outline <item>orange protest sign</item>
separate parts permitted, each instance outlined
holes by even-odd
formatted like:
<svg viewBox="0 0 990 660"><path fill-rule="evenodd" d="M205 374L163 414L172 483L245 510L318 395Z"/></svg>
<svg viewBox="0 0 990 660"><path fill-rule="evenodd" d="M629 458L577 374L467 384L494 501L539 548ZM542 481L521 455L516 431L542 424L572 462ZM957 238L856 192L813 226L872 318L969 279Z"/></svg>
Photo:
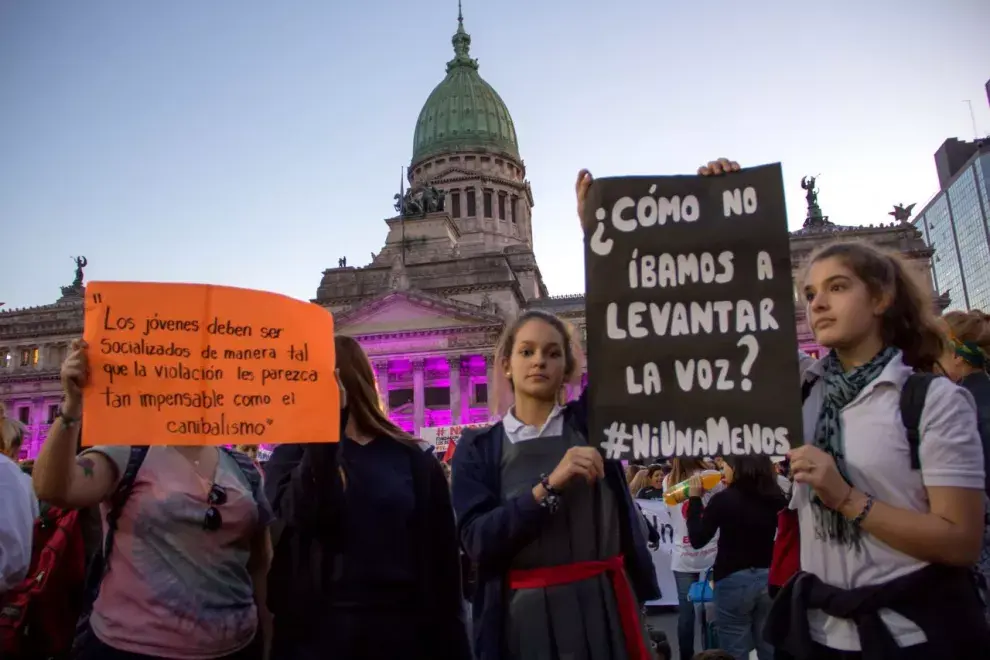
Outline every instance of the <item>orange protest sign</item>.
<svg viewBox="0 0 990 660"><path fill-rule="evenodd" d="M339 440L339 394L336 381L332 315L321 307L272 293L211 285L117 282L90 282L86 287L84 339L89 343L90 378L84 392L83 439L86 445L206 445L327 442Z"/></svg>

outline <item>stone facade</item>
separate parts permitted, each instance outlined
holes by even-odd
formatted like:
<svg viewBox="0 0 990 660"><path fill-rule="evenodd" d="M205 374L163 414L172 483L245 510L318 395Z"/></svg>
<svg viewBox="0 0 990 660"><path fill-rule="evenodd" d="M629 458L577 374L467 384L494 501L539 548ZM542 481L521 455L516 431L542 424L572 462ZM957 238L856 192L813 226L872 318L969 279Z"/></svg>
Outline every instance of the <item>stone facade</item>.
<svg viewBox="0 0 990 660"><path fill-rule="evenodd" d="M459 129L447 118L444 130L463 132L455 148L440 128L427 135L418 130L409 175L410 186L432 185L446 193L445 210L416 217L395 217L384 220L390 228L384 245L363 267L345 266L325 270L313 302L333 312L338 333L355 337L371 357L383 406L397 423L414 434L427 427L488 421L488 398L494 384L494 352L504 322L527 308L539 308L556 314L570 323L586 344L584 295L549 296L532 248L533 195L522 160L513 154L515 131L486 135L472 142L471 135L489 119L504 120L505 111L496 95L485 96L497 107L464 107L458 86L481 84L453 80L450 76L477 77L477 65L455 68L431 95L419 121L459 108L475 115ZM20 418L29 428L24 454L35 455L60 402L58 369L72 339L83 333L81 271L77 271L78 285L63 288L63 298L53 305L0 312L0 400L10 415ZM919 231L907 224L872 227L841 227L828 222L818 211L804 228L791 234L792 263L799 270L813 249L834 239L867 240L906 255L930 281L932 251L924 245ZM799 342L804 349L818 354L801 305L797 305ZM469 55L461 23L453 43L461 61ZM795 302L801 298L795 285Z"/></svg>

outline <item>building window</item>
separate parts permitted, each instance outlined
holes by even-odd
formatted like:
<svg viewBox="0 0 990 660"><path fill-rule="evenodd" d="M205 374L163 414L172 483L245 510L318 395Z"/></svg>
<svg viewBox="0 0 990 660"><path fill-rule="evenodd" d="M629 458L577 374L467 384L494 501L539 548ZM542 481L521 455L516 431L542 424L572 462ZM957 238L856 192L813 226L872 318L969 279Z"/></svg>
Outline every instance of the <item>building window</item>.
<svg viewBox="0 0 990 660"><path fill-rule="evenodd" d="M518 197L513 196L511 200L511 219L512 223L516 223L517 221L519 205L518 204Z"/></svg>
<svg viewBox="0 0 990 660"><path fill-rule="evenodd" d="M18 417L20 422L25 425L30 425L30 407L20 407L18 410Z"/></svg>
<svg viewBox="0 0 990 660"><path fill-rule="evenodd" d="M47 424L53 424L58 413L59 409L59 404L53 404L48 406Z"/></svg>
<svg viewBox="0 0 990 660"><path fill-rule="evenodd" d="M485 191L483 201L484 199L484 217L489 218L493 217L492 212L493 207L492 202L492 193L489 191Z"/></svg>
<svg viewBox="0 0 990 660"><path fill-rule="evenodd" d="M20 363L20 367L25 367L30 364L31 356L31 349L25 348L21 350Z"/></svg>
<svg viewBox="0 0 990 660"><path fill-rule="evenodd" d="M474 190L468 190L466 194L467 194L467 202L466 217L476 217L476 194Z"/></svg>
<svg viewBox="0 0 990 660"><path fill-rule="evenodd" d="M461 213L460 206L460 191L453 191L451 194L451 209L452 217L459 218Z"/></svg>
<svg viewBox="0 0 990 660"><path fill-rule="evenodd" d="M500 193L498 199L498 219L504 221L506 218L506 196L504 193Z"/></svg>
<svg viewBox="0 0 990 660"><path fill-rule="evenodd" d="M40 348L36 347L32 349L31 356L31 364L36 366L39 362L40 356Z"/></svg>
<svg viewBox="0 0 990 660"><path fill-rule="evenodd" d="M477 383L474 387L474 404L485 405L488 403L488 398L487 383Z"/></svg>
<svg viewBox="0 0 990 660"><path fill-rule="evenodd" d="M0 364L0 367L5 368L10 368L13 363L13 353L9 350L4 349L2 353L2 364Z"/></svg>
<svg viewBox="0 0 990 660"><path fill-rule="evenodd" d="M414 396L413 390L411 388L407 389L393 389L388 392L388 401L389 409L393 411L401 407L413 402Z"/></svg>
<svg viewBox="0 0 990 660"><path fill-rule="evenodd" d="M430 408L449 408L450 404L450 392L448 387L424 387L424 393L425 407Z"/></svg>

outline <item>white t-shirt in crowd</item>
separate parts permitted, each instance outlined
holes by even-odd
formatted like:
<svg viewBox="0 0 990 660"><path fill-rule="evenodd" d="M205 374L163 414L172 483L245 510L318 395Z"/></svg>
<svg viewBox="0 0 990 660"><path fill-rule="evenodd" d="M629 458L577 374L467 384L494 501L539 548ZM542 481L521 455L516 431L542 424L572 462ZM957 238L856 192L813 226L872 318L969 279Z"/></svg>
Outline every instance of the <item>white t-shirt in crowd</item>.
<svg viewBox="0 0 990 660"><path fill-rule="evenodd" d="M34 522L39 514L39 504L28 476L7 456L0 454L0 595L23 580L28 571L31 558Z"/></svg>
<svg viewBox="0 0 990 660"><path fill-rule="evenodd" d="M911 371L898 354L873 381L841 413L847 471L854 486L888 505L917 512L929 512L925 487L950 487L981 490L985 487L981 442L977 431L976 408L972 395L943 377L931 382L920 423L920 471L911 470L909 446L900 415L900 392ZM860 551L816 536L809 486L796 483L790 507L798 511L801 543L800 566L826 583L845 589L885 583L923 568L927 563L898 551L864 531ZM828 616L822 610L809 610L810 636L818 643L837 650L856 651L861 649L857 629L852 621ZM880 610L881 618L902 648L926 642L926 637L917 624L890 610ZM823 395L821 362L809 368L806 378L819 378L803 407L804 438L813 438Z"/></svg>
<svg viewBox="0 0 990 660"><path fill-rule="evenodd" d="M678 572L699 573L709 570L714 563L717 552L718 532L709 543L702 548L698 549L693 548L688 537L686 518L688 502L686 500L680 504L668 507L670 511L674 538L674 548L671 561L671 570ZM724 483L719 483L716 487L702 496L702 500L706 507L713 495L725 488ZM668 487L670 475L664 478L663 485L664 491ZM718 474L717 471L706 470L701 473L702 476L709 474Z"/></svg>

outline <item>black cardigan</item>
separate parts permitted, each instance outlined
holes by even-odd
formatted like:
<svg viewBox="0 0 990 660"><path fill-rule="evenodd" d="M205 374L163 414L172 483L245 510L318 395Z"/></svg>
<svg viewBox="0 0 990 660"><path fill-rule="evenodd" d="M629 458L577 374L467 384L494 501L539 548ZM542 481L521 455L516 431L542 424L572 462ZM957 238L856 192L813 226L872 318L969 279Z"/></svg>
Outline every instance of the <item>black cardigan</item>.
<svg viewBox="0 0 990 660"><path fill-rule="evenodd" d="M266 466L266 492L277 518L272 530L275 549L269 580L268 605L275 618L275 645L287 642L293 647L325 648L319 632L320 615L325 615L332 579L333 561L339 537L340 514L344 501L343 485L338 472L338 444L282 445L276 448ZM413 484L416 496L413 530L422 605L411 615L422 619L431 640L428 649L408 649L411 657L421 656L459 660L471 657L463 615L459 550L447 481L440 465L434 456L408 445L413 472Z"/></svg>
<svg viewBox="0 0 990 660"><path fill-rule="evenodd" d="M990 652L990 631L970 570L936 565L929 566L882 584L846 590L826 584L810 573L798 572L782 589L774 600L764 630L764 638L776 648L798 658L810 657L812 646L807 615L808 609L821 609L830 615L851 620L858 626L863 660L898 660L902 652L879 616L879 609L890 609L912 621L925 633L934 658L986 658Z"/></svg>

